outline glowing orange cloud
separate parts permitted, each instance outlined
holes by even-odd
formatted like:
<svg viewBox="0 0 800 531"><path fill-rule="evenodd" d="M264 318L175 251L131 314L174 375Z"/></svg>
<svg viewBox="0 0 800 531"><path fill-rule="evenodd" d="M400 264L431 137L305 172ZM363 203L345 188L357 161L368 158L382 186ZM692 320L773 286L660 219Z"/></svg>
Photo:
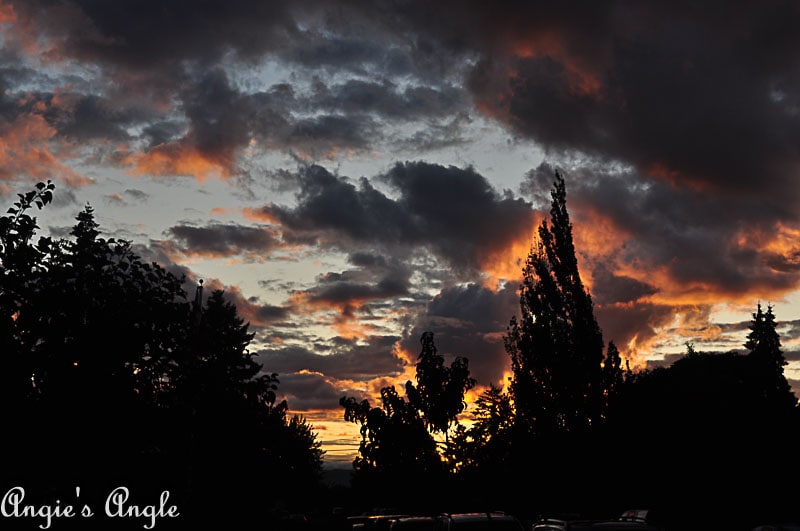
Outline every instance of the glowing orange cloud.
<svg viewBox="0 0 800 531"><path fill-rule="evenodd" d="M61 155L58 145L53 142L56 132L39 114L24 114L17 117L11 123L0 128L0 180L13 181L22 175L41 181L49 179L62 182L72 187L79 187L91 184L92 180L69 167L60 160Z"/></svg>
<svg viewBox="0 0 800 531"><path fill-rule="evenodd" d="M0 23L14 23L18 20L13 6L0 1Z"/></svg>
<svg viewBox="0 0 800 531"><path fill-rule="evenodd" d="M338 300L334 301L323 299L314 299L314 293L306 291L295 291L288 297L287 302L297 315L318 315L318 324L328 326L342 338L351 339L365 339L377 333L382 333L378 324L388 322L389 318L384 316L371 316L369 321L359 320L358 312L361 305L373 299L369 297L352 297L346 300ZM333 316L329 315L333 311Z"/></svg>
<svg viewBox="0 0 800 531"><path fill-rule="evenodd" d="M527 230L520 230L518 238L512 241L505 248L494 250L487 255L481 262L481 270L483 274L483 283L486 288L496 291L502 282L520 282L522 278L522 270L526 259L531 249L535 228L531 227Z"/></svg>
<svg viewBox="0 0 800 531"><path fill-rule="evenodd" d="M772 270L777 272L800 269L800 228L791 226L782 222L778 222L774 226L766 228L755 227L742 229L735 238L733 244L740 251L752 250L760 252L764 257L764 261Z"/></svg>
<svg viewBox="0 0 800 531"><path fill-rule="evenodd" d="M244 218L251 221L263 222L267 223L278 224L280 223L278 219L272 213L268 212L263 209L259 209L248 207L246 207L241 210Z"/></svg>
<svg viewBox="0 0 800 531"><path fill-rule="evenodd" d="M376 327L370 324L362 322L358 322L355 318L350 318L340 315L339 314L331 325L332 329L336 332L339 337L350 340L357 339L365 339L376 332Z"/></svg>
<svg viewBox="0 0 800 531"><path fill-rule="evenodd" d="M167 143L163 144L145 153L130 153L122 158L122 166L131 166L131 175L176 176L187 176L195 178L198 182L202 182L209 178L230 179L232 172L228 165L208 155L193 147L177 142Z"/></svg>

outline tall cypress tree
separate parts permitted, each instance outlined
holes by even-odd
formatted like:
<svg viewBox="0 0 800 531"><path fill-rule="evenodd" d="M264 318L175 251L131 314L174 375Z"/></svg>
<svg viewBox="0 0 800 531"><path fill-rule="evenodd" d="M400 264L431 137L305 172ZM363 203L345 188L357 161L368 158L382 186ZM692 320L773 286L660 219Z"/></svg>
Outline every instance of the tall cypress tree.
<svg viewBox="0 0 800 531"><path fill-rule="evenodd" d="M520 297L520 317L511 319L505 340L506 349L511 358L513 374L510 389L516 408L518 426L531 433L573 432L585 429L600 420L604 404L603 341L601 330L594 316L591 296L581 280L573 240L572 227L566 205L566 189L563 177L557 171L551 197L550 222L544 220L538 228L538 242L531 250L524 265Z"/></svg>

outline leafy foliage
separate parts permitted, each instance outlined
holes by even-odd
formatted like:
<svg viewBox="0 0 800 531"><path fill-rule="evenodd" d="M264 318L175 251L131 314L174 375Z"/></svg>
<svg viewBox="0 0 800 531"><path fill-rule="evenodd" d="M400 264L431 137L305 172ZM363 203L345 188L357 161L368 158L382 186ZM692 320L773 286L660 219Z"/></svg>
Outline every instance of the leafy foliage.
<svg viewBox="0 0 800 531"><path fill-rule="evenodd" d="M422 413L424 422L430 431L446 434L459 415L466 408L465 393L475 386L476 380L470 377L468 359L461 357L456 357L448 368L444 364L444 357L439 354L433 340L433 332L423 332L421 338L422 348L416 367L416 386L410 381L406 383L406 392L410 405Z"/></svg>
<svg viewBox="0 0 800 531"><path fill-rule="evenodd" d="M249 478L258 477L285 484L282 498L304 494L320 479L323 452L310 425L300 416L289 417L287 402L276 403L277 374L264 373L247 349L253 335L221 290L215 290L199 305L190 304L182 287L185 282L156 263L146 263L132 251L130 242L103 238L90 205L78 214L69 239L41 238L33 245L38 222L28 213L33 206L41 208L52 200L53 184L48 182L23 195L0 221L0 342L5 370L0 371L0 406L10 432L17 434L10 445L9 478L42 477L54 486L79 481L99 487L111 480L146 489L174 488L183 498L184 507L201 508L211 501L205 497L237 497L239 502L268 494L266 482L253 489ZM49 447L53 439L60 441L58 447ZM228 485L221 495L218 484Z"/></svg>
<svg viewBox="0 0 800 531"><path fill-rule="evenodd" d="M458 415L465 409L464 393L475 385L475 380L469 376L468 361L457 356L448 368L435 346L432 333L426 332L421 335L422 348L416 367L416 386L410 381L406 383L406 398L400 396L394 386L381 388L381 407L372 407L368 400L358 400L353 397L342 397L340 401L346 421L360 424L361 441L358 454L353 463L355 475L354 480L368 490L376 488L387 489L386 482L396 485L416 484L416 489L432 488L444 477L449 459L448 444L441 453L433 436L437 432L446 434L451 427L458 424Z"/></svg>

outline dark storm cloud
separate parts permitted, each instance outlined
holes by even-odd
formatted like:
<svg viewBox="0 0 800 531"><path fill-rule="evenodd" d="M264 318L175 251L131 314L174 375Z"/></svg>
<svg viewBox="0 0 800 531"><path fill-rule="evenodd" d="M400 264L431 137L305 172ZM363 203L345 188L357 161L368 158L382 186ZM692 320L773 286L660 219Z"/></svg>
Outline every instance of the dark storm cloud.
<svg viewBox="0 0 800 531"><path fill-rule="evenodd" d="M344 304L355 301L378 299L383 299L405 295L409 293L411 271L403 267L398 267L377 276L365 270L350 270L339 273L327 273L318 277L316 286L305 292L308 301L313 303L322 302L333 304Z"/></svg>
<svg viewBox="0 0 800 531"><path fill-rule="evenodd" d="M424 84L387 92L385 84L352 78L331 86L315 104L363 112L366 108L396 119L453 111L464 98L456 88L430 81L469 71L469 87L480 109L556 153L577 151L630 163L641 173L735 197L782 193L785 205L794 207L798 199L793 172L800 159L794 140L800 132L800 45L795 27L800 20L800 8L788 1L766 4L734 3L644 5L623 1L569 5L513 2L346 2L331 4L307 1L282 4L242 1L223 6L178 0L167 2L68 2L56 4L40 1L14 3L20 30L42 31L62 56L105 65L107 75L126 80L136 71L175 88L191 83L191 71L219 64L228 54L248 65L272 56L287 64L375 78L411 78ZM318 157L337 149L363 149L380 132L370 125L336 113L286 122L285 132L272 137L278 145L310 139L309 151ZM195 127L192 140L229 160L231 153L219 150L224 142L231 149L246 145L243 112L260 108L251 102L239 108L237 95L211 91L233 103L229 115L211 104L206 117L187 95L187 110ZM436 79L424 73L438 72Z"/></svg>
<svg viewBox="0 0 800 531"><path fill-rule="evenodd" d="M761 238L767 240L777 234L784 213L779 204L783 196L729 198L717 197L687 188L678 188L630 171L608 171L601 165L587 164L565 174L568 202L574 212L573 223L591 222L592 217L580 218L583 210L594 212L612 223L619 235L614 247L600 250L595 264L587 263L599 276L596 289L603 302L624 302L624 297L643 296L680 285L700 284L721 293L739 296L763 289L763 295L793 288L800 280L800 275L795 268L785 266L795 260L798 248L788 249L784 252L763 250ZM615 267L602 262L607 259L639 268L660 268L668 273L673 286L648 286L640 281L636 284L618 277L611 270ZM540 205L552 183L553 168L545 163L528 174L522 191ZM622 291L634 290L626 295Z"/></svg>
<svg viewBox="0 0 800 531"><path fill-rule="evenodd" d="M81 85L93 93L78 97L70 109L52 108L48 112L60 135L73 142L90 139L131 140L133 149L156 150L152 159L132 157L123 151L106 160L121 165L138 164L137 171L163 175L205 170L190 162L197 156L227 177L247 173L237 159L247 147L290 151L308 159L334 158L340 154L365 151L388 139L381 125L424 118L428 125L402 142L412 147L437 135L454 134L452 119L449 128L435 121L468 104L464 90L440 77L419 78L413 57L417 46L404 37L378 29L360 9L305 2L278 5L247 1L221 6L174 0L166 2L116 2L107 5L77 0L54 4L44 0L13 3L17 19L12 28L19 51L34 48L33 42L40 38L49 46L48 61L92 65ZM402 79L404 87L353 79L334 83L323 91L297 97L293 86L281 82L262 92L251 92L261 82L228 79L230 72L258 67L271 59L286 65L294 63L321 73L348 72L354 76ZM303 88L313 77L298 76L292 82ZM32 82L34 73L17 69L16 74ZM348 37L349 30L360 37Z"/></svg>
<svg viewBox="0 0 800 531"><path fill-rule="evenodd" d="M263 212L278 219L286 227L294 231L315 233L319 231L334 231L351 240L366 242L375 240L390 244L411 242L417 238L417 229L412 221L397 203L376 189L365 179L360 179L358 187L345 178L333 174L321 166L313 165L302 169L299 177L301 189L297 195L298 205L293 208L272 205L264 206Z"/></svg>
<svg viewBox="0 0 800 531"><path fill-rule="evenodd" d="M170 228L169 233L175 240L181 244L183 252L190 255L204 255L217 257L234 256L240 254L268 256L271 251L281 246L281 242L272 231L266 228L228 224L212 224L207 226L200 227L188 225L177 225Z"/></svg>
<svg viewBox="0 0 800 531"><path fill-rule="evenodd" d="M172 68L181 61L189 60L212 63L231 51L244 60L252 59L279 47L286 38L296 33L296 25L288 11L301 3L264 2L256 0L249 0L224 3L200 3L190 0L151 1L123 0L112 2L100 2L77 0L55 4L46 0L11 1L19 19L33 18L41 31L47 31L60 45L59 53L82 59L135 69L151 68L155 65Z"/></svg>
<svg viewBox="0 0 800 531"><path fill-rule="evenodd" d="M290 410L298 411L327 409L332 410L340 410L339 400L343 393L338 389L323 375L316 373L288 373L278 375L278 388L276 392L278 400L286 400Z"/></svg>
<svg viewBox="0 0 800 531"><path fill-rule="evenodd" d="M219 69L206 73L194 83L190 84L182 93L183 108L189 123L189 130L185 141L205 154L211 157L227 167L234 166L235 152L245 146L249 141L252 127L250 122L255 110L252 97L241 93L231 84L225 72Z"/></svg>
<svg viewBox="0 0 800 531"><path fill-rule="evenodd" d="M312 94L297 94L293 86L283 83L274 85L266 91L248 94L233 86L227 74L219 69L203 76L182 93L183 105L190 128L186 141L204 153L228 165L233 165L233 154L247 146L252 137L273 149L292 150L302 155L317 158L328 158L341 151L364 151L384 140L387 133L379 125L388 122L402 123L423 118L428 122L422 132L439 133L441 143L458 137L461 119L444 126L435 122L435 118L447 118L456 111L464 112L466 102L463 92L451 86L436 88L416 85L400 90L388 82L378 83L355 80L329 87L317 80ZM163 127L152 132L160 134L154 138L166 138L170 130L162 131ZM411 138L404 141L411 146L420 143Z"/></svg>
<svg viewBox="0 0 800 531"><path fill-rule="evenodd" d="M592 296L595 303L600 305L618 303L627 303L636 301L643 297L656 293L657 289L653 286L629 277L615 274L607 268L605 264L601 263L592 270L594 280L593 287Z"/></svg>
<svg viewBox="0 0 800 531"><path fill-rule="evenodd" d="M66 137L79 142L97 139L106 139L116 141L128 140L130 136L124 129L128 126L141 123L145 117L140 111L134 108L120 108L118 104L105 98L91 95L66 95L60 94L57 99L64 100L70 100L66 107L50 102L51 106L44 116L58 129L60 134Z"/></svg>
<svg viewBox="0 0 800 531"><path fill-rule="evenodd" d="M257 146L265 146L271 149L292 151L308 157L327 158L342 150L361 151L382 138L371 116L352 116L345 113L319 113L315 102L301 101L296 98L292 87L285 84L277 84L262 92L248 93L239 88L222 69L212 69L186 82L179 94L180 108L183 112L182 120L163 120L154 122L143 130L142 137L149 149L161 149L163 153L166 145L174 149L178 146L189 147L233 174L241 171L237 158L254 140ZM314 112L315 116L303 116L302 112Z"/></svg>
<svg viewBox="0 0 800 531"><path fill-rule="evenodd" d="M586 28L588 12L581 9L545 7L537 3L515 11L509 28L499 29L502 16L490 17L481 30L492 49L473 73L471 88L483 104L515 129L555 152L577 150L593 155L620 159L636 166L639 171L681 184L709 189L720 195L736 197L782 195L793 206L798 198L793 169L800 160L794 140L800 129L797 83L800 66L798 35L792 28L800 21L800 11L794 3L710 5L692 9L683 3L641 6L617 2L598 4L591 28ZM527 21L532 23L525 32L519 31ZM590 29L583 36L576 33L583 28Z"/></svg>
<svg viewBox="0 0 800 531"><path fill-rule="evenodd" d="M370 118L358 119L344 115L332 114L316 117L299 119L291 125L287 137L280 139L286 148L294 148L318 158L324 158L329 154L337 151L350 149L358 151L366 149L370 144L370 137L374 138L379 134Z"/></svg>
<svg viewBox="0 0 800 531"><path fill-rule="evenodd" d="M622 1L575 5L533 2L462 2L344 3L356 19L372 21L373 35L386 34L395 42L410 43L410 55L419 73L424 60L448 59L451 73L470 63L469 86L480 108L556 154L579 151L595 156L623 161L636 167L638 172L731 197L782 195L786 205L794 206L799 198L793 175L800 157L794 141L800 130L800 36L794 29L800 21L800 8L792 2L757 4L742 2L714 2L696 6L684 3L644 4ZM331 57L351 57L353 61L377 62L380 52L369 46L358 58L344 45L337 52L315 55L317 62L331 61ZM334 17L328 19L334 29L355 28Z"/></svg>
<svg viewBox="0 0 800 531"><path fill-rule="evenodd" d="M468 358L471 376L477 379L480 385L487 386L491 383L504 386L503 373L510 368L510 359L504 348L503 337L512 316L519 314L519 299L515 286L508 286L496 292L487 289L475 284L446 288L431 300L426 309L419 314L410 332L400 345L412 355L418 355L421 349L420 340L423 332L432 331L439 354L445 356L445 361L448 366L456 355Z"/></svg>
<svg viewBox="0 0 800 531"><path fill-rule="evenodd" d="M342 70L360 74L365 74L374 69L401 76L408 75L414 71L407 53L395 47L388 46L380 39L361 37L357 35L336 34L306 31L294 45L279 52L279 56L286 61L311 68L323 67L337 72Z"/></svg>
<svg viewBox="0 0 800 531"><path fill-rule="evenodd" d="M256 304L255 312L254 314L257 322L264 323L273 323L279 320L286 319L290 314L289 309L285 307L265 304Z"/></svg>
<svg viewBox="0 0 800 531"><path fill-rule="evenodd" d="M159 3L118 1L108 5L79 0L57 3L36 0L12 3L17 21L9 27L4 75L11 96L3 104L10 117L41 114L58 132L53 140L90 148L85 154L93 162L110 163L133 169L136 174L246 177L250 169L240 158L249 148L288 151L307 159L331 159L346 153L366 152L386 141L407 148L447 145L459 140L458 122L447 116L468 103L464 93L452 80L413 74L430 68L415 69L421 41L411 41L372 23L370 10L305 2L276 5L245 1L226 6L198 5L180 0ZM277 83L260 92L260 81L231 79L235 72L259 67L271 59L298 63L319 73L348 72L355 76L395 80L376 83L340 77L321 91L303 93L314 76L293 76L292 84ZM35 59L56 65L52 78L20 65L31 50L47 51ZM427 123L405 138L387 134L385 124L402 124L421 117ZM46 86L35 94L14 93L18 86ZM88 182L65 168L55 167L73 183ZM31 172L53 172L53 162ZM17 108L21 96L27 100L27 107Z"/></svg>
<svg viewBox="0 0 800 531"><path fill-rule="evenodd" d="M396 189L400 196L397 202L418 225L423 238L456 268L477 268L486 256L486 252L493 249L504 249L528 231L535 216L529 203L512 195L509 191L498 193L486 179L471 168L460 169L453 166L446 167L422 162L410 162L396 165L382 178Z"/></svg>
<svg viewBox="0 0 800 531"><path fill-rule="evenodd" d="M380 267L382 268L387 266L387 260L385 256L364 251L357 251L348 255L348 262L356 266L367 267Z"/></svg>
<svg viewBox="0 0 800 531"><path fill-rule="evenodd" d="M342 339L341 344L330 347L330 352L323 354L311 351L303 347L289 345L277 346L263 349L257 352L257 358L266 372L291 373L302 371L322 373L331 378L342 380L368 381L377 378L400 374L403 370L400 362L393 354L394 343L400 338L393 336L371 336L367 344L359 344Z"/></svg>
<svg viewBox="0 0 800 531"><path fill-rule="evenodd" d="M277 220L288 230L303 233L321 232L330 234L327 241L329 245L347 246L347 242L380 246L427 246L456 269L475 271L492 250L505 248L516 239L532 225L533 213L528 203L507 193L499 194L485 178L470 168L463 169L419 162L412 162L396 165L378 178L399 195L393 199L377 189L366 179L361 179L357 186L345 178L337 176L318 166L307 167L301 171L301 189L297 196L299 204L293 208L271 205L265 206L261 213Z"/></svg>

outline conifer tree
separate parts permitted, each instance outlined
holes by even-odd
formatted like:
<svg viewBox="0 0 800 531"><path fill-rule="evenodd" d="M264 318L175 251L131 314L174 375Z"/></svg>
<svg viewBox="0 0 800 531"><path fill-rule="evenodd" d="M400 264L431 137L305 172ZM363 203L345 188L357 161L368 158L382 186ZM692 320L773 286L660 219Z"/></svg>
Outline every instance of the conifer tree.
<svg viewBox="0 0 800 531"><path fill-rule="evenodd" d="M784 366L788 364L783 354L779 335L776 329L776 322L772 305L768 305L765 313L763 310L760 301L753 315L746 343L743 345L749 350L748 357L752 360L754 373L758 376L760 392L764 398L780 407L784 406L793 407L797 401L793 394L784 374Z"/></svg>
<svg viewBox="0 0 800 531"><path fill-rule="evenodd" d="M602 334L594 316L591 296L581 280L572 234L572 225L567 211L565 181L558 171L551 193L550 221L544 220L538 228L538 241L529 253L524 267L520 298L520 316L512 318L505 339L506 349L511 358L513 374L510 389L515 405L519 427L530 433L570 432L586 429L602 417L604 391Z"/></svg>
<svg viewBox="0 0 800 531"><path fill-rule="evenodd" d="M458 472L468 470L499 471L507 461L511 445L511 434L514 424L514 410L509 394L493 383L476 398L472 414L473 422L469 428L459 424L448 448L448 460L457 464Z"/></svg>

